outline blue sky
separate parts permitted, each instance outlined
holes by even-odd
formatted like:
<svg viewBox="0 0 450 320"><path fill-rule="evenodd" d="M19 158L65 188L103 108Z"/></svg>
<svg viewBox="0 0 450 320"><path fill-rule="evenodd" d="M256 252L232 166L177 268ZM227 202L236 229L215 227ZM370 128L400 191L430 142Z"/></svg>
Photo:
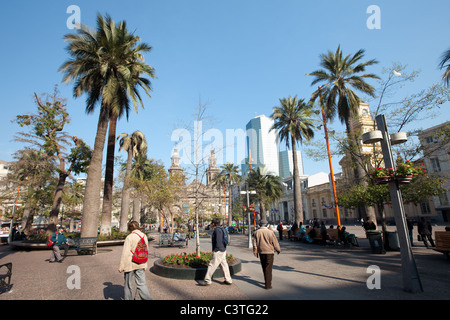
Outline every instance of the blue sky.
<svg viewBox="0 0 450 320"><path fill-rule="evenodd" d="M93 146L99 112L86 116L84 98L72 98L72 84L62 84L62 74L57 70L68 57L62 36L75 31L67 28L66 21L71 15L65 12L70 5L77 5L81 11L81 23L95 28L96 13L108 13L115 21L126 20L130 29L136 29L136 34L153 47L145 61L155 68L157 79L152 80L153 97L144 99L145 108L118 122L117 134L139 130L145 133L149 146L148 157L162 160L169 167L171 150L175 146L170 136L181 120L191 120L199 101L209 104L208 114L218 121L212 126L225 134L226 129L244 129L247 122L257 114L270 115L274 106L278 105L279 99L290 95L308 99L314 90L305 74L318 69L319 55L340 45L344 53L351 54L362 48L366 50L365 59L377 59L380 63L368 70L381 76L381 70L395 62L406 64L412 69L421 71L420 76L408 90L413 92L440 82L442 71L437 68L442 53L450 47L448 39L450 3L446 0L420 1L336 0L311 1L289 0L201 1L197 0L97 1L28 1L1 1L0 8L0 35L2 40L0 90L2 115L0 121L0 159L11 162L13 153L25 145L11 141L19 128L11 121L16 115L34 111L33 93L52 92L54 85L58 83L62 98L66 98L72 121L66 131L83 139ZM370 16L366 11L370 5L378 5L381 11L381 30L369 30L365 23ZM304 157L306 175L328 170L328 161L314 162ZM449 120L449 103L441 107L441 117L421 122L417 125L426 128ZM336 173L340 171L337 164L338 159L333 159ZM337 122L333 126L340 128Z"/></svg>

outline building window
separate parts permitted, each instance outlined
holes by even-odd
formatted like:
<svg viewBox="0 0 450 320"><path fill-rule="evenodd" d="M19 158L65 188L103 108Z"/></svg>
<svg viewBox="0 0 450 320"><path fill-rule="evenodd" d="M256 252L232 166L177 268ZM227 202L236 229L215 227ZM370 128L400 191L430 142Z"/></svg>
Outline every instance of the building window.
<svg viewBox="0 0 450 320"><path fill-rule="evenodd" d="M317 218L317 213L316 209L313 209L313 218Z"/></svg>
<svg viewBox="0 0 450 320"><path fill-rule="evenodd" d="M327 209L323 208L325 209L322 209L323 217L327 217Z"/></svg>
<svg viewBox="0 0 450 320"><path fill-rule="evenodd" d="M449 202L448 197L446 192L442 192L444 193L439 194L440 205L443 206L448 206L449 204Z"/></svg>
<svg viewBox="0 0 450 320"><path fill-rule="evenodd" d="M432 171L435 172L439 172L441 171L439 159L437 158L430 158L431 165L432 167Z"/></svg>
<svg viewBox="0 0 450 320"><path fill-rule="evenodd" d="M427 201L422 201L420 205L421 207L422 214L430 214L431 212L429 204Z"/></svg>
<svg viewBox="0 0 450 320"><path fill-rule="evenodd" d="M433 137L427 137L426 139L426 143L429 144L433 142Z"/></svg>
<svg viewBox="0 0 450 320"><path fill-rule="evenodd" d="M316 207L316 204L314 199L312 199L312 207Z"/></svg>

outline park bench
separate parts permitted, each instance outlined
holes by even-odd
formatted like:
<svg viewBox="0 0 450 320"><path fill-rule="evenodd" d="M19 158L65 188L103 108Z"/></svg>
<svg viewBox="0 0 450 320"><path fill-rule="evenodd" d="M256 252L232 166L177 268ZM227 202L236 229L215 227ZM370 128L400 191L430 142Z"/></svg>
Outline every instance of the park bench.
<svg viewBox="0 0 450 320"><path fill-rule="evenodd" d="M173 235L170 233L160 233L159 236L159 246L170 246L173 241Z"/></svg>
<svg viewBox="0 0 450 320"><path fill-rule="evenodd" d="M83 238L77 238L73 239L74 242L74 246L78 254L85 254L89 252L93 255L97 254L97 237L85 237Z"/></svg>
<svg viewBox="0 0 450 320"><path fill-rule="evenodd" d="M450 258L450 232L448 231L435 231L435 245L434 250L442 253L448 258Z"/></svg>
<svg viewBox="0 0 450 320"><path fill-rule="evenodd" d="M187 247L188 243L188 238L186 233L180 233L180 239L183 239L183 241L179 240L181 241L174 241L173 244L177 244L177 242L180 246L181 247Z"/></svg>
<svg viewBox="0 0 450 320"><path fill-rule="evenodd" d="M175 235L172 233L160 233L159 242L159 246L174 246L175 244L179 244L181 248L182 247L186 247L188 244L188 238L186 233L180 233L180 238L185 240L183 241L174 241L173 236Z"/></svg>
<svg viewBox="0 0 450 320"><path fill-rule="evenodd" d="M2 293L10 290L10 286L12 273L12 263L5 263L7 264L0 265L0 293ZM6 271L3 270L6 269ZM2 273L5 272L7 273Z"/></svg>

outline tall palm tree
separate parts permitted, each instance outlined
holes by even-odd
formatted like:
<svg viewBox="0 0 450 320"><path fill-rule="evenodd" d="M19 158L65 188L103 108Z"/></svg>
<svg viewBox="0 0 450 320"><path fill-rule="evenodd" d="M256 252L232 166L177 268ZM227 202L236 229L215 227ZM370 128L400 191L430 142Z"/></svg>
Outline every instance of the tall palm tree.
<svg viewBox="0 0 450 320"><path fill-rule="evenodd" d="M323 69L317 70L308 74L315 77L310 85L323 84L322 92L316 90L310 99L314 101L322 94L325 105L327 118L331 119L337 114L341 123L345 123L348 135L352 133L352 129L350 125L350 120L355 114L359 106L360 100L354 89L373 97L375 94L375 89L364 80L369 79L381 79L377 76L370 73L365 73L366 67L379 63L374 59L363 62L359 61L364 57L365 52L362 48L352 56L350 55L343 56L339 45L336 52L329 52L320 56L320 65Z"/></svg>
<svg viewBox="0 0 450 320"><path fill-rule="evenodd" d="M91 163L86 184L86 194L83 209L83 220L82 237L91 237L97 235L98 215L100 205L101 171L103 156L103 151L108 125L110 121L110 132L108 146L109 151L108 156L107 173L105 178L112 187L111 170L111 163L114 159L115 131L116 120L124 114L128 115L130 97L136 110L137 100L143 105L137 88L141 87L149 96L150 86L150 81L140 75L145 74L154 78L153 68L144 63L142 53L150 50L149 46L144 43L137 44L139 37L129 33L124 21L117 25L107 14L105 18L99 14L97 18L97 31L92 31L82 24L75 34L67 34L64 39L69 42L67 49L71 58L62 65L59 70L64 73L63 81L68 82L75 81L73 92L75 97L80 97L83 93L87 93L86 106L86 113L92 113L95 109L97 102L101 102L99 118ZM108 190L106 197L110 195Z"/></svg>
<svg viewBox="0 0 450 320"><path fill-rule="evenodd" d="M125 133L120 134L117 138L119 141L119 150L126 150L128 155L126 167L123 187L122 194L121 213L120 220L120 225L121 229L127 229L122 227L128 223L128 216L130 197L130 180L129 182L131 171L133 158L139 155L145 155L147 152L147 143L145 137L143 133L139 131L135 131L132 135Z"/></svg>
<svg viewBox="0 0 450 320"><path fill-rule="evenodd" d="M351 125L351 119L355 115L360 103L360 99L355 90L373 97L375 94L375 89L365 80L369 79L381 79L377 76L370 73L364 73L367 67L379 63L374 59L363 62L360 61L364 56L365 52L362 48L353 55L347 55L344 57L339 45L335 53L329 51L326 55L322 53L320 64L323 69L315 71L309 74L315 78L310 85L321 84L322 87L314 92L311 98L311 102L322 96L320 103L324 104L327 118L331 119L337 114L341 123L345 123L349 147L349 150L356 150L358 145L358 138ZM363 183L364 170L360 165L356 165L353 169L354 179L355 183ZM375 214L373 208L366 208L365 214L376 221ZM350 151L350 157L351 163L357 164L354 154Z"/></svg>
<svg viewBox="0 0 450 320"><path fill-rule="evenodd" d="M312 117L313 113L312 106L304 101L305 100L290 96L287 98L280 99L280 106L273 108L273 113L270 117L275 121L271 129L272 130L277 130L280 141L285 141L287 149L291 147L293 159L294 200L295 222L298 224L303 221L303 209L302 200L300 179L298 167L297 150L297 143L302 143L305 138L307 142L314 137L314 133L313 129L315 125L314 121Z"/></svg>
<svg viewBox="0 0 450 320"><path fill-rule="evenodd" d="M441 59L439 66L441 70L445 68L447 68L446 69L442 77L443 80L447 87L450 83L450 49L446 51L445 51L442 56Z"/></svg>
<svg viewBox="0 0 450 320"><path fill-rule="evenodd" d="M231 226L232 219L231 208L231 185L239 183L241 180L241 176L238 171L240 171L238 166L233 164L234 163L226 162L222 167L222 171L218 174L223 177L224 187L226 186L228 188L229 194L229 206L228 225Z"/></svg>
<svg viewBox="0 0 450 320"><path fill-rule="evenodd" d="M270 174L264 166L261 166L251 172L250 172L247 178L248 182L250 188L256 191L258 200L260 205L260 209L261 219L266 219L267 221L267 216L265 208L265 204L269 202L273 202L277 200L281 197L282 191L282 182L280 177Z"/></svg>

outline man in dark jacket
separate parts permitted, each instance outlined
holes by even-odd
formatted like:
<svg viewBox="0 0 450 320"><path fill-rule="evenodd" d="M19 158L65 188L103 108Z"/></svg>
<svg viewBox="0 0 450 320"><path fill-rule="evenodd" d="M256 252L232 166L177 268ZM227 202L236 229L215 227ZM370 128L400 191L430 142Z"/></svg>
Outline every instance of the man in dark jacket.
<svg viewBox="0 0 450 320"><path fill-rule="evenodd" d="M418 225L418 232L420 235L426 247L428 248L427 238L429 240L432 247L435 247L434 240L433 242L432 235L432 227L429 221L427 220L423 217L421 217L419 222Z"/></svg>
<svg viewBox="0 0 450 320"><path fill-rule="evenodd" d="M225 280L222 284L231 285L232 281L230 274L228 264L226 260L226 245L224 242L224 236L226 231L221 227L219 226L220 220L216 218L212 220L212 226L214 229L212 236L212 257L208 266L207 272L203 281L199 282L199 284L205 286L210 285L212 281L212 276L219 265L223 272Z"/></svg>

